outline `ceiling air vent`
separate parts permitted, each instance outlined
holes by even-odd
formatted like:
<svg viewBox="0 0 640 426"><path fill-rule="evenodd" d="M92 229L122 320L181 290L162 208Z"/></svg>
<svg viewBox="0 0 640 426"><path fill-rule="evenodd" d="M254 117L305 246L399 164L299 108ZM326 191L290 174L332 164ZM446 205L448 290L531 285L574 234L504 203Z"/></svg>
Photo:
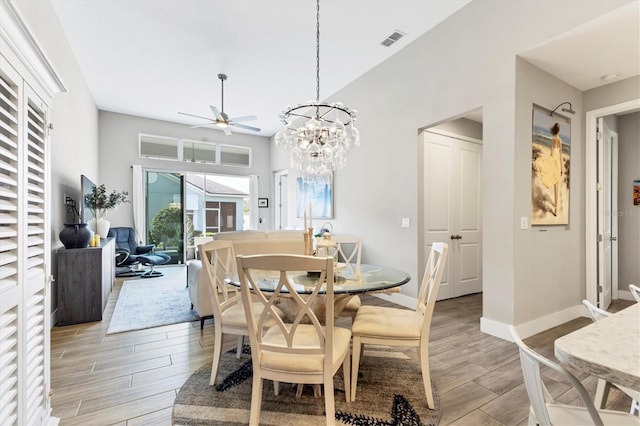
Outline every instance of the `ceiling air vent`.
<svg viewBox="0 0 640 426"><path fill-rule="evenodd" d="M384 40L380 43L385 47L389 47L392 45L400 39L406 34L398 30L396 30Z"/></svg>

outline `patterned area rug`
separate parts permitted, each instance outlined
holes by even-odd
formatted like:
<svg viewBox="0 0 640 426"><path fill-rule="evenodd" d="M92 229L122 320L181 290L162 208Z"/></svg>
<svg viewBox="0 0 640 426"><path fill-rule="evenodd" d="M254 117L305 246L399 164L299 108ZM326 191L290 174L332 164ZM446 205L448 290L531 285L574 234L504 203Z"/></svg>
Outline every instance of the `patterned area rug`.
<svg viewBox="0 0 640 426"><path fill-rule="evenodd" d="M356 401L346 404L343 383L340 373L336 374L335 381L336 420L338 424L355 425L437 425L442 414L438 390L434 388L435 410L427 409L419 364L414 360L397 358L394 353L382 351L366 351L361 366ZM207 364L195 372L181 388L173 406L173 425L248 425L251 399L252 371L249 347L245 346L242 357L238 360L235 355L235 350L223 354L216 386L209 386L211 364ZM272 381L265 380L264 385L260 421L261 425L295 426L304 425L325 425L324 410L324 397L314 398L312 386L305 386L301 399L295 399L295 388L291 385L280 383L280 395L274 396Z"/></svg>
<svg viewBox="0 0 640 426"><path fill-rule="evenodd" d="M145 279L141 278L133 280L124 281L114 310L107 334L143 329L165 325L194 321L199 319L198 314L190 309L191 304L186 286L186 275L183 268L176 267L162 268L163 277Z"/></svg>

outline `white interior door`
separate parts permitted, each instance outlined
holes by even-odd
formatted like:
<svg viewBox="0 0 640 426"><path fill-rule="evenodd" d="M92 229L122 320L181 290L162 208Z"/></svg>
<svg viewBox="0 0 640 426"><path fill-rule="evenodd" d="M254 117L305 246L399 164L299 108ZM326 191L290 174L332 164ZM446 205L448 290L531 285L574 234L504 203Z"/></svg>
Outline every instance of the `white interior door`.
<svg viewBox="0 0 640 426"><path fill-rule="evenodd" d="M275 186L274 191L274 207L275 224L274 229L285 229L289 226L288 213L288 171L284 171L276 172L274 175L274 182Z"/></svg>
<svg viewBox="0 0 640 426"><path fill-rule="evenodd" d="M601 117L598 124L602 136L598 138L598 180L599 184L598 205L598 233L601 237L599 243L598 282L598 304L603 309L607 309L611 302L613 289L617 289L617 171L617 133L611 130Z"/></svg>
<svg viewBox="0 0 640 426"><path fill-rule="evenodd" d="M467 140L426 131L424 135L424 227L425 233L423 237L427 257L433 242L442 241L449 244L449 253L438 296L438 300L456 297L482 291L481 200L481 145Z"/></svg>

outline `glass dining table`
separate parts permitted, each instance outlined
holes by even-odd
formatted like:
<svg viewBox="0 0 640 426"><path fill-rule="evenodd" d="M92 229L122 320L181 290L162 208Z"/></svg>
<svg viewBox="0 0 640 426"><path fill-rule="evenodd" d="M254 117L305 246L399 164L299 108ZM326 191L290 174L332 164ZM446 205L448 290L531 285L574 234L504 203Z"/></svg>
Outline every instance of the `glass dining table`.
<svg viewBox="0 0 640 426"><path fill-rule="evenodd" d="M334 268L334 311L335 317L339 314L352 296L357 294L381 292L393 292L396 288L409 282L411 278L408 273L397 269L384 266L365 264L361 265L360 273L355 272L339 262ZM299 294L311 294L318 278L316 274L303 271L297 271L287 274ZM256 282L262 291L275 291L279 278L277 270L271 273L267 272ZM282 288L283 298L279 306L289 316L286 307L286 288ZM237 275L226 279L227 283L237 287L241 286Z"/></svg>

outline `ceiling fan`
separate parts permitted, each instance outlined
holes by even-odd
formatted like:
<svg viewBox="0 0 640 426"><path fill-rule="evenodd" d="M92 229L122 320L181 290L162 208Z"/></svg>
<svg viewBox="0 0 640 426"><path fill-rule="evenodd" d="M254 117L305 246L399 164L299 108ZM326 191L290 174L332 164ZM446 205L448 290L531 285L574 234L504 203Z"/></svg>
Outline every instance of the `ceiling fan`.
<svg viewBox="0 0 640 426"><path fill-rule="evenodd" d="M224 131L225 135L232 135L229 126L258 132L262 129L255 127L242 124L240 122L252 121L257 119L255 115L230 118L224 111L224 82L227 78L227 74L218 74L218 77L221 81L221 110L219 110L214 106L210 104L210 108L214 116L214 118L200 116L182 112L178 112L179 114L208 120L208 122L192 126L190 127L194 128L214 126Z"/></svg>

